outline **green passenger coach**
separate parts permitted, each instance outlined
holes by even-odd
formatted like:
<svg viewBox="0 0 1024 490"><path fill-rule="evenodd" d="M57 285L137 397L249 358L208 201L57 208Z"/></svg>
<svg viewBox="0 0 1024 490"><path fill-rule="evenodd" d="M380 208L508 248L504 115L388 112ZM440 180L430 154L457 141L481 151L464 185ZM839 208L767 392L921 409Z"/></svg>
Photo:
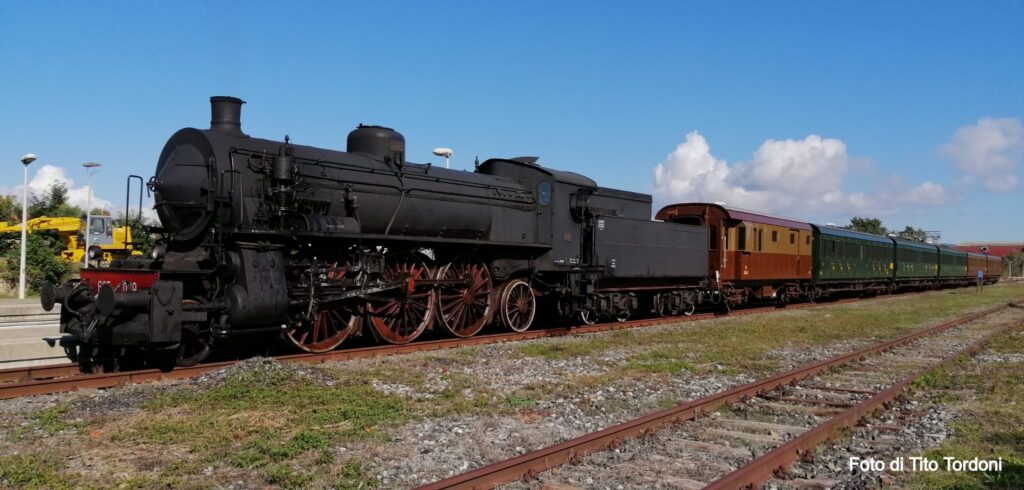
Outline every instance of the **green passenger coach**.
<svg viewBox="0 0 1024 490"><path fill-rule="evenodd" d="M896 246L896 255L895 278L897 282L934 280L938 275L939 248L935 245L897 238L893 240Z"/></svg>
<svg viewBox="0 0 1024 490"><path fill-rule="evenodd" d="M894 256L893 239L834 227L812 224L813 232L813 280L817 285L831 282L860 283L876 283L885 288L891 278Z"/></svg>
<svg viewBox="0 0 1024 490"><path fill-rule="evenodd" d="M967 253L963 251L939 247L939 276L944 278L953 277L968 277L967 264Z"/></svg>

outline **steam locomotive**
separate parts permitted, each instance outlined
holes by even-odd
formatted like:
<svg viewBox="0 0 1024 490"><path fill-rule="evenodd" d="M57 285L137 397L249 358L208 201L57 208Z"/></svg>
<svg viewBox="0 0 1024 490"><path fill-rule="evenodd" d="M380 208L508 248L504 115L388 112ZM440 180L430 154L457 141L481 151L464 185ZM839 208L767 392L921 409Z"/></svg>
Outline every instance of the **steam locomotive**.
<svg viewBox="0 0 1024 490"><path fill-rule="evenodd" d="M536 157L491 158L467 172L407 162L403 135L387 127L361 125L348 134L346 152L292 144L287 135L280 141L252 138L241 131L241 99L212 96L210 129L183 128L170 137L146 186L153 193L164 239L150 257L119 260L106 269L84 269L80 279L44 287L40 300L47 309L61 304L61 329L69 355L87 369L99 366L109 369L132 356L185 367L203 361L215 346L228 345L253 334L285 339L299 349L315 353L333 349L350 337L370 335L381 341L399 344L411 342L429 329L443 329L458 337L472 336L491 323L516 331L526 331L542 314L593 323L600 318L624 320L637 313L690 314L699 304L724 301L715 278L709 276L708 227L698 224L652 221L651 196L599 186L583 175L540 166Z"/></svg>

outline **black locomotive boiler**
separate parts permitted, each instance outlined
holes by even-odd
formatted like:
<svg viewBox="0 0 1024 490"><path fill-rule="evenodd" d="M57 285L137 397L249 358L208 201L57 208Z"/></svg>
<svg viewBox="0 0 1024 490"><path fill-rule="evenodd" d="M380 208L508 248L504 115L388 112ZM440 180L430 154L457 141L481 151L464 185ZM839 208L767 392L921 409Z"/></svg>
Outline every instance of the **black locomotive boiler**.
<svg viewBox="0 0 1024 490"><path fill-rule="evenodd" d="M81 279L44 288L43 306L61 305L61 326L69 353L86 367L142 354L145 359L169 359L181 366L200 362L215 347L231 344L250 333L286 339L302 350L317 352L333 349L350 336L370 335L389 343L410 343L428 329L440 328L460 337L472 336L491 323L522 332L545 315L575 318L589 324L602 317L622 320L634 314L692 312L694 306L714 293L706 278L708 237L705 227L652 221L651 196L601 187L583 175L543 167L532 157L489 159L470 172L407 162L404 136L386 127L361 125L348 134L346 152L251 137L241 132L241 99L213 96L211 128L178 130L166 143L147 186L153 194L164 240L151 257L116 261L111 268L82 270ZM538 309L539 299L551 308Z"/></svg>

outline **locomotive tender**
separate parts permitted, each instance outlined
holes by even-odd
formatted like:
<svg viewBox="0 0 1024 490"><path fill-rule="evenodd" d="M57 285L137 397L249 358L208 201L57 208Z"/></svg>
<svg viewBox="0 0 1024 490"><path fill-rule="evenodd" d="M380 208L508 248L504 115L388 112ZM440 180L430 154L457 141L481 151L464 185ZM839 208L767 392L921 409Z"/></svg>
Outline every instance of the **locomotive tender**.
<svg viewBox="0 0 1024 490"><path fill-rule="evenodd" d="M47 309L61 303L61 327L69 354L86 368L136 355L187 366L204 360L213 346L249 334L281 335L303 351L321 352L333 349L350 336L369 334L389 343L408 343L430 328L442 328L457 336L472 336L492 322L517 331L527 330L538 316L538 299L557 315L591 323L602 317L623 320L636 312L691 313L699 303L722 300L708 276L707 228L700 226L652 221L651 196L602 187L583 175L542 167L531 157L486 160L471 173L407 162L403 135L387 127L361 125L349 133L345 152L247 136L241 129L241 99L212 96L210 129L182 128L168 139L147 187L153 193L164 240L151 257L115 261L109 269L83 269L80 280L45 287L41 299Z"/></svg>

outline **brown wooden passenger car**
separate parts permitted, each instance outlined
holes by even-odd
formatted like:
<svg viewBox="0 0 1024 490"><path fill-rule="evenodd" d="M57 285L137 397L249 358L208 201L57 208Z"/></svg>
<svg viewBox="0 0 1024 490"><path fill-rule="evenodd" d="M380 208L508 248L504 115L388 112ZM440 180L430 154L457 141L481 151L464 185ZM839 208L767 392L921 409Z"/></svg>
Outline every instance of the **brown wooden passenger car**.
<svg viewBox="0 0 1024 490"><path fill-rule="evenodd" d="M987 275L988 265L987 255L977 253L967 252L967 275L970 277L976 277L976 274L980 271L983 277Z"/></svg>
<svg viewBox="0 0 1024 490"><path fill-rule="evenodd" d="M741 303L751 299L776 299L783 302L787 296L803 295L812 273L812 227L806 223L710 203L683 203L665 206L656 215L657 220L703 226L709 229L709 278L715 278L732 302Z"/></svg>

